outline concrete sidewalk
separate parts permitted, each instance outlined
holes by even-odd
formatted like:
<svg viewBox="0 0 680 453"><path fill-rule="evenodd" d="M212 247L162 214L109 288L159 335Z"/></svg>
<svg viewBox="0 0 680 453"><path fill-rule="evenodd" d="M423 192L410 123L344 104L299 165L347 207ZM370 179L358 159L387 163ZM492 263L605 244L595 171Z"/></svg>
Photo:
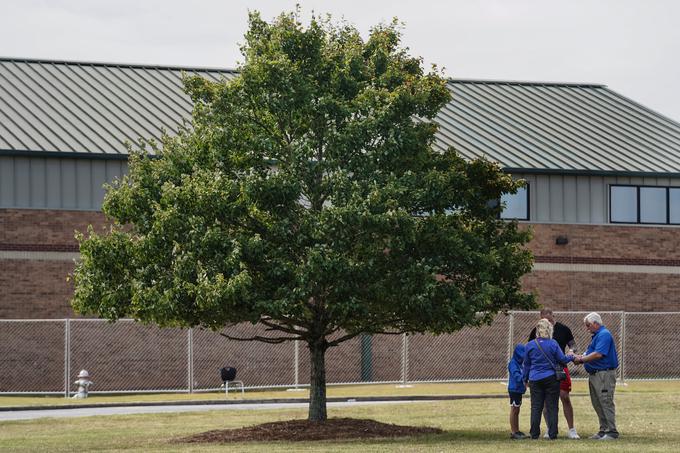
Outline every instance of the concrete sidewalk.
<svg viewBox="0 0 680 453"><path fill-rule="evenodd" d="M77 408L120 407L155 406L166 406L171 405L175 406L192 405L212 405L265 404L269 403L274 404L303 403L308 404L308 398L261 398L259 399L228 399L173 401L158 401L130 402L90 403L85 400L73 400L73 404L56 405L0 406L0 412L11 411L38 410L53 410ZM328 397L326 402L366 402L411 401L427 401L469 399L502 398L508 397L504 394L464 395L422 395L400 396L382 396Z"/></svg>
<svg viewBox="0 0 680 453"><path fill-rule="evenodd" d="M305 408L309 405L303 401L294 403L282 403L214 404L208 405L202 404L188 405L125 406L108 407L70 408L62 408L50 410L24 410L0 412L0 422L14 420L26 420L42 418L55 418L101 416L179 412L188 412L222 410L262 410L300 408ZM334 402L328 403L328 407L335 408L365 405L388 404L414 404L428 402L425 400L417 401L384 401L362 402L356 401Z"/></svg>
<svg viewBox="0 0 680 453"><path fill-rule="evenodd" d="M258 410L292 408L304 408L308 406L308 399L288 398L286 399L249 400L216 400L173 402L108 403L84 404L65 406L26 406L4 407L0 408L0 421L32 419L50 417L81 417L101 415L112 415L200 411L219 410ZM434 396L386 397L328 398L328 407L344 407L358 405L387 404L402 404L448 400L499 398L505 398L507 395L438 395Z"/></svg>

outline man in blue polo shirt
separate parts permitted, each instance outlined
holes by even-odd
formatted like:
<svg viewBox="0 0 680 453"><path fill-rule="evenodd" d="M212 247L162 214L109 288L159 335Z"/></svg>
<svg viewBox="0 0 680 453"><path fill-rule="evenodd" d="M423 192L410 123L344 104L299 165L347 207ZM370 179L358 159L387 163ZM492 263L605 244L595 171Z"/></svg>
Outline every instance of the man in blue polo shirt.
<svg viewBox="0 0 680 453"><path fill-rule="evenodd" d="M602 323L601 315L594 312L587 315L584 319L585 328L592 334L592 340L584 355L575 357L574 363L583 363L585 368L589 375L589 387L591 402L599 419L599 432L592 436L591 439L608 440L613 440L619 437L615 421L615 413L614 394L617 376L618 361L615 342L611 334Z"/></svg>

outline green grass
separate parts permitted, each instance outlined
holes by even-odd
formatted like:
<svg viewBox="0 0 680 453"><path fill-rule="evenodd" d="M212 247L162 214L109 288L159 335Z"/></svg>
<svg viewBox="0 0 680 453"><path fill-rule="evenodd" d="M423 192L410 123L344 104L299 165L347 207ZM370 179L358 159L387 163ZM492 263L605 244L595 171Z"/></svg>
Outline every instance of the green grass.
<svg viewBox="0 0 680 453"><path fill-rule="evenodd" d="M292 392L281 390L272 391L250 390L243 395L239 392L230 392L228 396L221 392L196 393L192 394L182 393L136 394L116 394L104 395L95 393L85 400L67 399L59 395L41 396L0 396L0 407L25 406L46 406L59 405L77 406L82 404L148 402L194 401L227 399L227 400L293 398L308 398L308 390ZM362 385L328 386L328 397L401 396L424 395L491 395L505 394L507 389L503 382L415 384L412 387L400 388L395 385ZM618 386L617 392L622 393L632 392L641 393L680 392L680 381L632 381L623 386ZM588 393L586 381L574 381L573 390L575 394Z"/></svg>
<svg viewBox="0 0 680 453"><path fill-rule="evenodd" d="M236 444L226 446L186 445L173 443L173 438L214 429L222 429L295 418L306 418L306 409L251 411L216 411L193 413L159 414L0 422L0 451L34 452L101 451L188 452L235 451L270 452L287 451L348 451L403 452L421 451L425 452L458 451L473 452L530 451L558 451L566 448L571 452L589 451L666 452L676 451L680 441L680 382L633 382L617 389L617 423L622 437L617 441L604 444L589 440L571 441L564 439L552 442L542 440L513 442L508 439L508 405L505 399L460 400L410 404L329 409L329 417L370 418L389 423L441 427L445 434L406 439L372 441ZM416 394L438 394L446 392L468 394L475 388L483 389L478 393L504 393L504 388L498 383L482 384L452 384L404 389L389 388L364 390L372 393L410 391ZM597 420L585 390L585 383L577 382L573 398L577 428L582 435L590 435L597 430ZM521 429L528 431L528 399L521 413ZM333 388L334 392L358 396L357 387ZM564 419L560 415L560 428L564 434Z"/></svg>

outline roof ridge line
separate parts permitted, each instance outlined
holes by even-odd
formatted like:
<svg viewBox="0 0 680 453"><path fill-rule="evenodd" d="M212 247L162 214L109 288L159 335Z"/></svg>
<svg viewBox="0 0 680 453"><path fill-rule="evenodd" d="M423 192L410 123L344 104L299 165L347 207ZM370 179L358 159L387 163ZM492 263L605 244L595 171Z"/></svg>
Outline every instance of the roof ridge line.
<svg viewBox="0 0 680 453"><path fill-rule="evenodd" d="M239 72L235 69L207 67L199 67L153 64L127 63L99 62L93 61L58 60L54 59L29 58L15 57L6 57L0 56L0 62L16 62L33 63L84 66L122 67L131 68L151 69L207 71L226 73L232 73Z"/></svg>
<svg viewBox="0 0 680 453"><path fill-rule="evenodd" d="M452 83L471 83L478 84L501 85L511 85L534 86L567 86L572 87L595 88L606 88L606 85L597 83L560 82L529 81L508 80L478 79L452 78L450 77L446 79Z"/></svg>
<svg viewBox="0 0 680 453"><path fill-rule="evenodd" d="M209 71L228 73L235 73L240 72L236 69L228 68L189 66L133 63L123 63L96 61L87 61L39 58L11 57L0 56L0 61L71 65L80 66L126 67L133 68L178 70ZM447 81L454 83L465 83L488 84L511 85L538 86L564 86L598 88L603 88L607 85L596 83L560 82L530 81L487 79L457 78L447 77Z"/></svg>

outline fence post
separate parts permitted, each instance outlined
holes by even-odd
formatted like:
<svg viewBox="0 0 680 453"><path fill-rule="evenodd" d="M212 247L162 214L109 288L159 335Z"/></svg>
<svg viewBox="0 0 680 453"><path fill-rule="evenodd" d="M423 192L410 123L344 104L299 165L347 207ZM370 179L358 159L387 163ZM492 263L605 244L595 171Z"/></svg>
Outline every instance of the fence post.
<svg viewBox="0 0 680 453"><path fill-rule="evenodd" d="M187 356L188 361L187 365L188 379L188 393L193 393L194 376L193 375L193 329L189 327L187 335Z"/></svg>
<svg viewBox="0 0 680 453"><path fill-rule="evenodd" d="M514 339L514 312L510 311L509 316L508 341L507 362L509 362L513 355L514 351L513 343ZM508 379L510 379L509 372L506 366L506 375Z"/></svg>
<svg viewBox="0 0 680 453"><path fill-rule="evenodd" d="M64 342L64 396L68 399L70 395L70 333L70 319L65 319Z"/></svg>
<svg viewBox="0 0 680 453"><path fill-rule="evenodd" d="M620 336L621 340L621 352L620 375L620 380L622 385L626 385L625 382L625 357L626 349L625 345L626 329L626 312L621 312Z"/></svg>
<svg viewBox="0 0 680 453"><path fill-rule="evenodd" d="M293 343L294 361L293 365L294 369L294 381L293 388L286 389L288 391L302 391L305 389L299 388L299 348L300 340L294 340Z"/></svg>
<svg viewBox="0 0 680 453"><path fill-rule="evenodd" d="M404 333L402 336L402 359L401 384L396 387L403 388L411 387L413 386L408 384L408 361L409 357L408 352L408 333Z"/></svg>
<svg viewBox="0 0 680 453"><path fill-rule="evenodd" d="M297 389L299 388L299 346L300 340L296 340L294 343L294 374L295 372L294 379L294 388Z"/></svg>
<svg viewBox="0 0 680 453"><path fill-rule="evenodd" d="M360 362L360 378L362 382L369 382L373 380L372 338L372 335L362 334L360 338L360 353L361 357Z"/></svg>

